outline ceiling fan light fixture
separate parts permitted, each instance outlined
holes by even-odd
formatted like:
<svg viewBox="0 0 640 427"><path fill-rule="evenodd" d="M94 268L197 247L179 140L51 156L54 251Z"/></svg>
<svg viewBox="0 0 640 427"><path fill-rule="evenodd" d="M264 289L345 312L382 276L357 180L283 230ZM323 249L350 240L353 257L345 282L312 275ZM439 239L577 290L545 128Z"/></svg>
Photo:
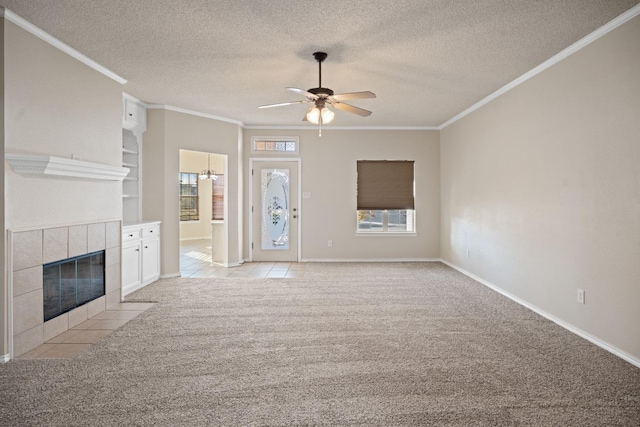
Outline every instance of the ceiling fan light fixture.
<svg viewBox="0 0 640 427"><path fill-rule="evenodd" d="M335 115L333 111L326 107L323 107L321 111L321 116L323 124L327 124L331 122L334 118Z"/></svg>
<svg viewBox="0 0 640 427"><path fill-rule="evenodd" d="M328 124L333 120L335 116L334 112L326 107L322 106L315 106L308 112L306 116L307 120L313 124L319 124L321 120L322 124Z"/></svg>
<svg viewBox="0 0 640 427"><path fill-rule="evenodd" d="M311 109L308 112L306 116L307 120L313 124L318 124L321 116L320 109L320 108L316 106Z"/></svg>

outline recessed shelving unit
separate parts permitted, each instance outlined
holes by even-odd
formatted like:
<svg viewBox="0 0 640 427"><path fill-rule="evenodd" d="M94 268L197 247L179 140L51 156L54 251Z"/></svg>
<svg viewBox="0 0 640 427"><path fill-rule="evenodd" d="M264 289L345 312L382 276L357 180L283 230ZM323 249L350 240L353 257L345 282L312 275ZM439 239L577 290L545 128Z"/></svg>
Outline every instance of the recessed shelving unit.
<svg viewBox="0 0 640 427"><path fill-rule="evenodd" d="M140 101L124 93L123 103L122 166L129 169L129 172L123 181L123 219L124 223L138 223L141 219L141 206L142 202L141 191L141 169L142 135L146 128L146 108Z"/></svg>

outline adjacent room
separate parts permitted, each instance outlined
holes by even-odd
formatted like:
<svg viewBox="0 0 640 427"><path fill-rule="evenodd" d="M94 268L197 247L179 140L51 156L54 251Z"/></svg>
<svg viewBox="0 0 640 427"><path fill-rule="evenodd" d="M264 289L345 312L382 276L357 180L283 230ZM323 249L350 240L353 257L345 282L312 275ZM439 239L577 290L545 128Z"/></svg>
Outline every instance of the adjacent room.
<svg viewBox="0 0 640 427"><path fill-rule="evenodd" d="M640 426L640 5L638 0L442 1L205 1L109 0L81 1L0 0L1 14L4 244L0 248L3 274L0 313L0 425L447 426L579 425Z"/></svg>

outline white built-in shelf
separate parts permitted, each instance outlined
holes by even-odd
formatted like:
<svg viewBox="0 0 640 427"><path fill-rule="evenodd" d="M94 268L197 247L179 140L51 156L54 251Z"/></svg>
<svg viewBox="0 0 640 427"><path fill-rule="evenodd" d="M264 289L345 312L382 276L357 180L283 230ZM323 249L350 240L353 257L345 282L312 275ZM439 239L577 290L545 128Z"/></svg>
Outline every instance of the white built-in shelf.
<svg viewBox="0 0 640 427"><path fill-rule="evenodd" d="M136 168L139 166L136 164L130 163L126 163L124 162L121 164L125 167L132 168Z"/></svg>
<svg viewBox="0 0 640 427"><path fill-rule="evenodd" d="M138 195L128 194L123 194L122 198L136 198L140 197Z"/></svg>
<svg viewBox="0 0 640 427"><path fill-rule="evenodd" d="M137 155L138 153L137 151L130 149L123 148L122 151L124 153L128 154L132 154Z"/></svg>
<svg viewBox="0 0 640 427"><path fill-rule="evenodd" d="M22 154L16 154L6 153L5 157L15 172L21 174L47 176L68 177L83 179L104 180L122 181L129 172L130 168L107 165L99 163L49 156Z"/></svg>

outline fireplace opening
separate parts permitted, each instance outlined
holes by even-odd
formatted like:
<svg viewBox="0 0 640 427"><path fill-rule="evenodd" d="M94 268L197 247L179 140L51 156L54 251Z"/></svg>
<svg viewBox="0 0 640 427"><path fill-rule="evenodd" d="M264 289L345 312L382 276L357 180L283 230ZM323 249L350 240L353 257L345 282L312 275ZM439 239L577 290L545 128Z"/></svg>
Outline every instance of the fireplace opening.
<svg viewBox="0 0 640 427"><path fill-rule="evenodd" d="M105 295L105 250L95 252L43 265L44 322L52 319L73 309Z"/></svg>

